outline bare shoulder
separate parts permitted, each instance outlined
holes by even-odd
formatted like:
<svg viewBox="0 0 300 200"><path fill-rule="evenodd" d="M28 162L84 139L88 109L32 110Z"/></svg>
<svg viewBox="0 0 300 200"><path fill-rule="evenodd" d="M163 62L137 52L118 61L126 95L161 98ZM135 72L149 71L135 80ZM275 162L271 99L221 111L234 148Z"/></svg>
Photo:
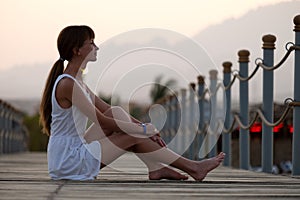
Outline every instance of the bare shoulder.
<svg viewBox="0 0 300 200"><path fill-rule="evenodd" d="M58 83L56 87L56 89L55 93L56 99L59 104L62 108L68 108L72 105L71 98L72 100L72 95L74 84L74 80L64 77L66 78L62 78Z"/></svg>
<svg viewBox="0 0 300 200"><path fill-rule="evenodd" d="M57 87L57 89L72 89L74 85L74 80L70 78L66 77L64 77L58 82Z"/></svg>
<svg viewBox="0 0 300 200"><path fill-rule="evenodd" d="M71 78L65 77L63 78L58 82L56 90L57 90L57 92L65 93L72 92L73 87L74 87L75 82Z"/></svg>

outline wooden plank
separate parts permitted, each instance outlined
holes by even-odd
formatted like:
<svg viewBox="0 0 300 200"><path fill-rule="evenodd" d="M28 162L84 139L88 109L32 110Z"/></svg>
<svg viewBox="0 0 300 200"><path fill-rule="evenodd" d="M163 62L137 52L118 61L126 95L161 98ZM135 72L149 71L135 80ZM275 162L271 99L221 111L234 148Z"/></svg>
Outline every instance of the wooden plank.
<svg viewBox="0 0 300 200"><path fill-rule="evenodd" d="M249 171L219 167L207 176L203 182L194 182L191 178L187 181L149 181L147 175L147 170L145 166L137 157L130 153L126 154L113 163L108 167L102 170L95 181L51 181L48 175L47 166L46 153L22 153L22 154L0 155L0 199L58 199L62 200L73 199L211 199L262 199L272 199L276 198L287 199L300 199L300 179L292 178L288 176L284 176L253 172Z"/></svg>

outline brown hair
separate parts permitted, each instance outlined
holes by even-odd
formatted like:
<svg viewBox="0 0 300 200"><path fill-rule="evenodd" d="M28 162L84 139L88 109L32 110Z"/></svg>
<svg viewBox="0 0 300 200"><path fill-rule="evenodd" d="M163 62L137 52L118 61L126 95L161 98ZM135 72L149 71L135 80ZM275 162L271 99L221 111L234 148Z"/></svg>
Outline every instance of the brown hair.
<svg viewBox="0 0 300 200"><path fill-rule="evenodd" d="M90 39L94 39L94 32L90 27L82 25L84 26L69 26L63 29L60 33L57 40L57 46L59 53L60 57L54 64L48 76L44 90L40 106L40 122L43 127L42 132L50 136L50 129L51 121L52 105L51 100L53 87L56 80L58 76L62 74L64 70L64 60L70 61L73 56L73 52L74 48L79 49L83 44L85 40Z"/></svg>

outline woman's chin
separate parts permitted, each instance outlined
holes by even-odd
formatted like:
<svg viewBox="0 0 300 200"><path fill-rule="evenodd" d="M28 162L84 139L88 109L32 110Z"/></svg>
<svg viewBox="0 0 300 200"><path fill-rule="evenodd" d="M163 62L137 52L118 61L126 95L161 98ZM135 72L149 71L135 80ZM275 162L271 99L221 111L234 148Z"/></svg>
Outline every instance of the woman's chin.
<svg viewBox="0 0 300 200"><path fill-rule="evenodd" d="M94 62L98 60L97 59L96 57L94 58L89 59L90 62Z"/></svg>

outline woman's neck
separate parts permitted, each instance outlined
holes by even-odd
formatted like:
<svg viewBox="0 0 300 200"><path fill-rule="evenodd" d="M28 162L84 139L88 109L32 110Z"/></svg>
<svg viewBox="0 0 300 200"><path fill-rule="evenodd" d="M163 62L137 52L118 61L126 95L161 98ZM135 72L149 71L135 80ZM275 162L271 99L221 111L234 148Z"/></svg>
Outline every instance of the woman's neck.
<svg viewBox="0 0 300 200"><path fill-rule="evenodd" d="M69 74L75 78L80 81L82 81L82 77L83 71L86 67L86 64L85 64L81 62L77 62L73 60L71 60L68 64L64 72L65 73Z"/></svg>

